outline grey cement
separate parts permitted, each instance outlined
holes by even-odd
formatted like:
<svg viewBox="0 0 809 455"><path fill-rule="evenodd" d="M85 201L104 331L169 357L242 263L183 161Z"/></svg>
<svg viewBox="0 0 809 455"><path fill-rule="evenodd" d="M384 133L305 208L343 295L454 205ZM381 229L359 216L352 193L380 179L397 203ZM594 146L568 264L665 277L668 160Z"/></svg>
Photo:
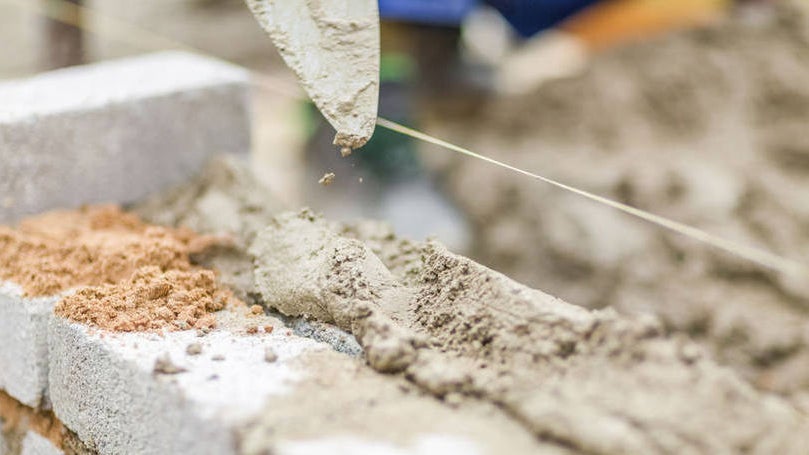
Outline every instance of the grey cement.
<svg viewBox="0 0 809 455"><path fill-rule="evenodd" d="M539 439L582 454L758 453L807 453L809 424L805 414L779 397L759 392L728 370L717 365L706 353L685 337L668 337L655 317L621 315L612 310L589 311L525 286L468 259L451 253L438 243L425 243L416 259L403 248L404 258L376 256L368 244L336 234L324 220L305 212L280 214L256 239L250 251L256 256L256 285L267 305L289 315L302 315L337 325L353 332L364 349L366 362L380 373L401 373L422 391L456 405L483 401L497 406ZM420 269L418 280L407 286L385 263L401 270ZM278 427L277 417L269 411L265 417L270 429Z"/></svg>
<svg viewBox="0 0 809 455"><path fill-rule="evenodd" d="M0 387L17 400L30 407L39 408L46 405L48 361L47 348L47 324L58 297L35 298L33 299L23 298L21 288L11 283L0 283L0 347Z"/></svg>
<svg viewBox="0 0 809 455"><path fill-rule="evenodd" d="M82 204L108 202L130 203L152 192L180 182L199 171L211 156L222 153L247 153L250 145L249 114L247 98L248 73L238 67L188 53L168 52L59 70L22 80L0 83L0 184L0 222L12 222L23 216L54 208L74 207Z"/></svg>
<svg viewBox="0 0 809 455"><path fill-rule="evenodd" d="M287 64L296 74L312 100L337 132L334 143L342 148L343 155L350 154L351 150L363 146L373 134L376 125L379 96L380 44L380 26L377 2L372 0L353 0L346 2L291 2L284 0L247 0L246 3L262 27L270 36Z"/></svg>

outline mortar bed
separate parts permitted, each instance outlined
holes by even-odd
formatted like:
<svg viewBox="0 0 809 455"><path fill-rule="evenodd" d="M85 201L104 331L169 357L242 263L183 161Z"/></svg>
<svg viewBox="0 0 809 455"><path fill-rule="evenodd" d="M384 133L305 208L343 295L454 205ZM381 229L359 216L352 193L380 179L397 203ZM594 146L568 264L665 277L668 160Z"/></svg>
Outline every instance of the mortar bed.
<svg viewBox="0 0 809 455"><path fill-rule="evenodd" d="M136 208L150 221L165 215L170 225L184 225L207 234L231 234L230 244L174 228L156 228L124 216L143 233L163 230L159 237L174 253L157 257L166 286L131 286L133 276L149 264L129 255L117 256L111 264L124 264L113 283L71 282L124 292L85 295L97 308L74 305L70 295L60 301L82 311L47 312L39 340L46 341L47 397L57 417L94 451L102 453L259 453L305 447L335 448L335 441L359 440L363 446L418 451L422 440L487 453L664 453L685 445L711 448L710 452L733 452L745 448L757 454L778 446L782 453L801 453L809 436L807 417L782 399L757 391L731 372L720 367L685 337L667 337L653 317L626 317L611 311L588 311L526 287L433 243L408 242L375 223L337 224L307 212L277 214L255 209L258 191L246 188L245 170L219 164L216 171ZM342 329L355 335L361 358L345 355L311 339L298 337L280 320L245 305L223 305L214 329L186 330L168 315L161 326L116 333L95 310L119 311L110 295L157 301L160 309L168 287L178 287L167 272L217 271L219 279L241 297L318 328ZM227 230L215 229L222 213L250 215L235 217ZM210 209L208 195L232 207ZM78 218L99 209L122 214L121 210L85 208ZM206 285L209 297L224 284ZM116 242L100 242L102 254ZM69 270L68 277L93 277ZM65 270L39 264L47 272ZM59 233L36 231L51 239ZM34 229L30 220L19 229ZM13 250L6 243L0 254Z"/></svg>

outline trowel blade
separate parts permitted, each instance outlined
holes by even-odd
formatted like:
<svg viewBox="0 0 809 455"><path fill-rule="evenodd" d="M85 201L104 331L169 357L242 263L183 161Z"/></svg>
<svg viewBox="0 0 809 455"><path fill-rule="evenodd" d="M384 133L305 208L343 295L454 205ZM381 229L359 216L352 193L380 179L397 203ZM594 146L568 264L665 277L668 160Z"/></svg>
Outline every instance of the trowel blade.
<svg viewBox="0 0 809 455"><path fill-rule="evenodd" d="M334 144L344 147L357 148L365 144L372 136L376 123L379 93L380 30L377 0L244 0L263 28L271 37L286 63L296 74L310 97L337 132Z"/></svg>

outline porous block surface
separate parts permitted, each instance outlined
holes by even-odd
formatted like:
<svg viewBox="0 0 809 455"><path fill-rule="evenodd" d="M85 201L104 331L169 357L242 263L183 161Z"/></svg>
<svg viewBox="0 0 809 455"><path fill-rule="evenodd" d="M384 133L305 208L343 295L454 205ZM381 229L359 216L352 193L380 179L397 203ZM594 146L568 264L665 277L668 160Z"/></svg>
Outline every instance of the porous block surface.
<svg viewBox="0 0 809 455"><path fill-rule="evenodd" d="M290 361L305 352L326 349L326 345L307 339L286 335L287 331L249 335L217 330L201 337L194 331L171 332L163 334L102 332L54 316L50 325L50 392L54 411L60 420L99 453L165 454L170 453L227 454L236 452L236 429L261 410L268 397L287 393L300 375L288 365ZM278 357L272 361L267 360L268 348ZM200 353L188 353L192 344Z"/></svg>
<svg viewBox="0 0 809 455"><path fill-rule="evenodd" d="M179 182L199 171L211 156L222 153L247 153L250 135L247 96L248 73L241 68L215 60L181 52L165 52L138 57L64 69L41 74L30 78L0 83L0 206L0 223L12 222L23 216L54 208L63 208L101 202L133 202L152 192Z"/></svg>
<svg viewBox="0 0 809 455"><path fill-rule="evenodd" d="M0 390L4 390L11 396L20 402L30 407L37 408L46 404L48 365L47 342L47 324L58 297L25 298L21 288L11 283L0 283L0 347Z"/></svg>

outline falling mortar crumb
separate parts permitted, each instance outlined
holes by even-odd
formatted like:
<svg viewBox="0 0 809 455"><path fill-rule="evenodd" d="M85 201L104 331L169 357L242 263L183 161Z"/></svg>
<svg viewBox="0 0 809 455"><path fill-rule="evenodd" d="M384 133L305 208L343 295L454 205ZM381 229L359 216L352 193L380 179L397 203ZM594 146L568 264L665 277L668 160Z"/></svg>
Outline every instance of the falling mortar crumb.
<svg viewBox="0 0 809 455"><path fill-rule="evenodd" d="M320 184L324 186L328 186L332 184L333 183L335 178L335 174L333 173L326 173L319 181Z"/></svg>
<svg viewBox="0 0 809 455"><path fill-rule="evenodd" d="M264 328L265 333L268 334L272 333L274 329L274 326L270 325L265 325Z"/></svg>
<svg viewBox="0 0 809 455"><path fill-rule="evenodd" d="M186 353L191 356L195 356L201 354L202 352L202 345L199 343L190 343L186 348Z"/></svg>
<svg viewBox="0 0 809 455"><path fill-rule="evenodd" d="M347 157L351 155L353 151L350 147L342 147L340 151L342 157Z"/></svg>
<svg viewBox="0 0 809 455"><path fill-rule="evenodd" d="M268 346L265 350L265 358L264 356L265 361L269 363L273 363L277 361L278 360L278 356L277 355L273 349L269 347Z"/></svg>
<svg viewBox="0 0 809 455"><path fill-rule="evenodd" d="M250 311L252 315L259 315L263 313L263 308L259 305L254 305L250 307Z"/></svg>
<svg viewBox="0 0 809 455"><path fill-rule="evenodd" d="M452 407L456 407L460 406L463 402L463 395L456 393L448 393L444 398L444 402L448 405Z"/></svg>
<svg viewBox="0 0 809 455"><path fill-rule="evenodd" d="M188 371L185 368L175 365L172 361L167 353L162 356L156 359L153 371L156 374L174 375Z"/></svg>

